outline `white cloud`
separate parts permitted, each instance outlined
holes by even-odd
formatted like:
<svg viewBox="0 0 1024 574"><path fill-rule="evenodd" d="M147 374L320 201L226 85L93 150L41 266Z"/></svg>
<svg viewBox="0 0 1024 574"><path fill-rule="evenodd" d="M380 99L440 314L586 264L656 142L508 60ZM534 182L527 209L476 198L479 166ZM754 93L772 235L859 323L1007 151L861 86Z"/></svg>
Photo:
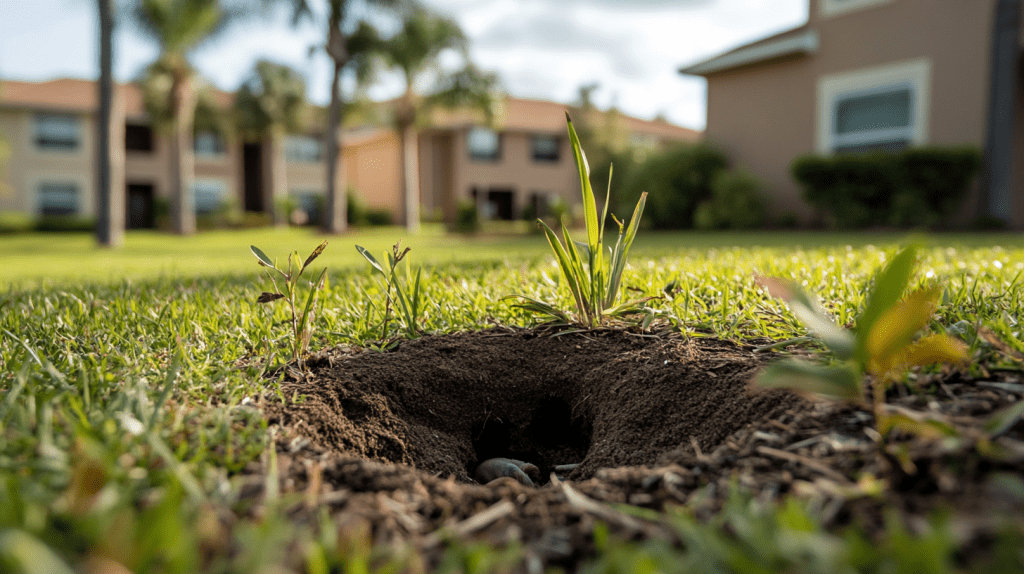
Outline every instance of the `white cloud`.
<svg viewBox="0 0 1024 574"><path fill-rule="evenodd" d="M807 0L490 0L425 0L455 17L472 41L472 56L477 63L500 74L510 94L572 102L580 85L597 82L602 86L595 95L598 105L616 104L626 113L649 118L660 112L676 123L700 129L704 124L705 93L702 79L679 76L678 68L732 47L799 24L806 20ZM96 28L92 5L76 0L0 0L0 78L41 80L59 75L95 77L97 73L95 41ZM230 30L224 38L203 48L195 59L200 70L222 89L234 90L261 56L289 64L306 74L311 99L321 104L328 101L330 66L324 55L308 58L308 46L322 41L319 28L308 25L293 30L281 13L275 21L248 23ZM116 65L118 79L130 79L157 54L154 46L129 30L119 32ZM398 91L397 83L385 76L385 82L370 93L377 97L389 97Z"/></svg>

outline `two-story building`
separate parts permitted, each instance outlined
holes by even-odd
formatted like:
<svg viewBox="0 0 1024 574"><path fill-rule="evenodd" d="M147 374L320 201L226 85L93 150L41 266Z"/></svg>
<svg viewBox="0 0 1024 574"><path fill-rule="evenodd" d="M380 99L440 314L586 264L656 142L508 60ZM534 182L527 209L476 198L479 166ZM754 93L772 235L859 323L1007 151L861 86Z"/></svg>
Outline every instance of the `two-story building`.
<svg viewBox="0 0 1024 574"><path fill-rule="evenodd" d="M528 204L537 207L558 197L571 204L579 202L579 191L564 122L566 106L552 102L507 98L501 102L493 129L484 127L472 113L440 113L431 127L421 131L419 150L422 212L453 221L460 202L475 202L484 218L517 219ZM0 194L0 211L39 215L93 216L95 208L95 116L97 93L94 81L62 79L39 83L7 81L0 83L0 136L10 143L11 153L2 175L8 191ZM277 198L270 191L272 160L267 142L243 141L234 134L200 130L194 137L195 175L193 186L197 214L212 212L228 202L250 212L270 212ZM128 229L153 227L157 204L168 199L170 165L167 136L157 132L147 119L139 88L131 83L117 86L119 111L125 119L124 157L126 221ZM393 130L373 126L344 130L343 167L346 184L358 201L369 208L390 211L395 222L402 222L404 201L401 184L399 140ZM287 192L296 204L312 211L325 190L324 148L321 133L290 135L285 142ZM619 115L620 125L632 143L655 147L674 141L696 142L699 132L658 121L647 121ZM227 110L233 101L230 93L214 93L215 104Z"/></svg>
<svg viewBox="0 0 1024 574"><path fill-rule="evenodd" d="M1018 228L1024 226L1024 93L1021 89L1021 0L809 0L809 18L804 25L745 45L681 69L680 73L703 76L707 81L707 121L705 135L709 142L722 147L736 166L746 168L766 182L775 213L793 213L806 220L813 216L789 170L793 159L809 153L830 154L925 145L971 145L985 151L985 172L959 215L962 224L981 216L995 216Z"/></svg>

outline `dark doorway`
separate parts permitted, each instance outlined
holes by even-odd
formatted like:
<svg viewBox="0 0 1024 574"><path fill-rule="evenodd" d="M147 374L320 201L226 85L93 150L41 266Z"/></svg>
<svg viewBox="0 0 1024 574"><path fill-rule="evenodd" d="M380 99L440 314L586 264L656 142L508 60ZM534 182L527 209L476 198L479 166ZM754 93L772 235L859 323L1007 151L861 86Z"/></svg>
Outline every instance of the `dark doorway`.
<svg viewBox="0 0 1024 574"><path fill-rule="evenodd" d="M153 184L127 184L126 229L150 229L155 228L154 189Z"/></svg>
<svg viewBox="0 0 1024 574"><path fill-rule="evenodd" d="M261 212L265 211L263 192L263 182L262 143L244 143L243 148L243 174L244 196L244 210L250 212Z"/></svg>
<svg viewBox="0 0 1024 574"><path fill-rule="evenodd" d="M514 191L510 189L497 189L491 188L487 194L487 214L489 219L506 220L513 220Z"/></svg>

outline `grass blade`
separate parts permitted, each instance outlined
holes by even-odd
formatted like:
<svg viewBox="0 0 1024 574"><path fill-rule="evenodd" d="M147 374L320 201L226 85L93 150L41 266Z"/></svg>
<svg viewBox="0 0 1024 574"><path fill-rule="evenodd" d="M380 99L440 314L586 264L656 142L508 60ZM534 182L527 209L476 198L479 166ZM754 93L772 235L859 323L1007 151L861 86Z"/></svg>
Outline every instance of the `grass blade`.
<svg viewBox="0 0 1024 574"><path fill-rule="evenodd" d="M357 250L371 265L374 268L387 278L387 274L381 265L373 256L369 251L359 245L355 245Z"/></svg>
<svg viewBox="0 0 1024 574"><path fill-rule="evenodd" d="M627 227L624 238L621 229L612 257L612 263L609 273L607 291L604 306L609 307L613 305L617 297L621 282L621 276L624 271L626 259L631 245L635 239L639 224L646 202L647 192L643 192L636 206L632 217Z"/></svg>
<svg viewBox="0 0 1024 574"><path fill-rule="evenodd" d="M538 220L543 227L546 237L556 256L560 267L576 303L578 309L583 309L582 295L580 286L568 255L558 239L554 231L545 223L541 220Z"/></svg>
<svg viewBox="0 0 1024 574"><path fill-rule="evenodd" d="M568 113L566 113L566 117L572 150L580 177L585 221L588 237L588 244L592 252L598 250L600 241L595 198L589 178L589 165Z"/></svg>
<svg viewBox="0 0 1024 574"><path fill-rule="evenodd" d="M311 311L315 306L319 293L323 287L326 275L326 269L325 267L311 287L300 319L296 335L301 338L301 341L295 341L300 345L299 350L299 354L305 351L310 337L307 332L311 335L313 329L308 328L307 323L310 319Z"/></svg>

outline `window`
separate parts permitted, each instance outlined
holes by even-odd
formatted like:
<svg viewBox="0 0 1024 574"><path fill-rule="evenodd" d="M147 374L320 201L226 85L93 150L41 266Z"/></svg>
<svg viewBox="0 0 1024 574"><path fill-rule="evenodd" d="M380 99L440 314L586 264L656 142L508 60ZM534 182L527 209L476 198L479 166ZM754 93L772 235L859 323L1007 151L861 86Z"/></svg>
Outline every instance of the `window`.
<svg viewBox="0 0 1024 574"><path fill-rule="evenodd" d="M560 140L557 136L547 135L535 135L531 137L533 160L539 162L559 162Z"/></svg>
<svg viewBox="0 0 1024 574"><path fill-rule="evenodd" d="M837 16L858 10L888 3L893 0L820 0L819 10L821 15L825 17Z"/></svg>
<svg viewBox="0 0 1024 574"><path fill-rule="evenodd" d="M896 151L909 145L913 135L911 121L912 93L909 86L888 91L841 97L836 102L833 151L838 153L847 152L861 152L881 149Z"/></svg>
<svg viewBox="0 0 1024 574"><path fill-rule="evenodd" d="M470 130L467 137L467 144L471 158L475 160L496 161L500 158L500 136L496 131L481 127L475 127Z"/></svg>
<svg viewBox="0 0 1024 574"><path fill-rule="evenodd" d="M289 194L297 209L302 211L302 216L294 217L297 214L290 214L293 223L299 224L314 223L320 223L320 214L324 200L324 195L321 191L307 190L291 190ZM297 223L296 219L303 221Z"/></svg>
<svg viewBox="0 0 1024 574"><path fill-rule="evenodd" d="M821 154L852 153L876 150L898 150L908 146L922 145L928 142L928 115L931 63L924 58L881 67L825 76L819 79L818 86L816 149Z"/></svg>
<svg viewBox="0 0 1024 574"><path fill-rule="evenodd" d="M125 147L127 151L140 152L152 152L154 149L153 129L148 125L134 124L127 124L125 132Z"/></svg>
<svg viewBox="0 0 1024 574"><path fill-rule="evenodd" d="M46 182L40 184L38 190L38 214L45 216L55 215L59 216L76 215L79 211L79 190L77 184L66 182Z"/></svg>
<svg viewBox="0 0 1024 574"><path fill-rule="evenodd" d="M212 213L218 210L221 206L225 199L227 186L223 181L212 179L196 179L193 185L194 201L195 211L197 215L203 215Z"/></svg>
<svg viewBox="0 0 1024 574"><path fill-rule="evenodd" d="M290 161L308 163L314 163L322 161L324 156L323 151L323 142L319 137L302 135L304 136L288 136L285 141L284 146L286 159Z"/></svg>
<svg viewBox="0 0 1024 574"><path fill-rule="evenodd" d="M78 149L81 138L79 118L71 114L37 113L35 117L35 139L37 147L41 149L63 151L72 151Z"/></svg>
<svg viewBox="0 0 1024 574"><path fill-rule="evenodd" d="M204 157L216 157L226 154L226 147L224 139L221 135L215 132L207 131L197 132L194 136L194 151L197 156Z"/></svg>

